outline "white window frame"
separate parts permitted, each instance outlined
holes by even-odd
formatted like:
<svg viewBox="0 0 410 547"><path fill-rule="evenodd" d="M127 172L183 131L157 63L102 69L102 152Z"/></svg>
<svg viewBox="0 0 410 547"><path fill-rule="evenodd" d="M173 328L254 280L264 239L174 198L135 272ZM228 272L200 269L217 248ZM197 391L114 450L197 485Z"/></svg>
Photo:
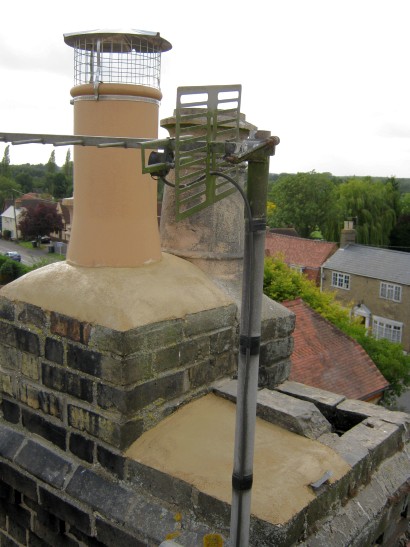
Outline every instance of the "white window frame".
<svg viewBox="0 0 410 547"><path fill-rule="evenodd" d="M385 299L390 300L396 302L401 302L402 288L400 285L384 282L380 282L380 288L379 297Z"/></svg>
<svg viewBox="0 0 410 547"><path fill-rule="evenodd" d="M290 264L289 266L291 270L295 271L301 274L304 272L305 268L305 267L300 265L294 264Z"/></svg>
<svg viewBox="0 0 410 547"><path fill-rule="evenodd" d="M331 286L340 289L346 290L350 290L350 276L351 275L340 272L332 271L332 277Z"/></svg>
<svg viewBox="0 0 410 547"><path fill-rule="evenodd" d="M403 327L403 323L399 322L386 318L378 316L373 316L372 327L372 333L374 338L379 339L384 338L396 343L401 343L402 339Z"/></svg>

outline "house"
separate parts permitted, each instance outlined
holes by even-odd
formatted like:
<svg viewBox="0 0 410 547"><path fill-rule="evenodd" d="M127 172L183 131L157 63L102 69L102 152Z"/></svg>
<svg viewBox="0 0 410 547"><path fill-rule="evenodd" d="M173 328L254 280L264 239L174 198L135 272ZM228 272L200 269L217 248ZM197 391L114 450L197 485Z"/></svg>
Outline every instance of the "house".
<svg viewBox="0 0 410 547"><path fill-rule="evenodd" d="M15 200L16 208L14 208L14 205L9 205L0 216L1 221L0 225L2 234L6 230L10 230L12 239L16 238L16 222L18 227L20 221L20 217L24 210L31 206L35 206L40 203L53 203L56 207L57 212L62 216L63 224L63 231L52 233L51 237L56 240L61 240L68 243L70 234L71 224L69 208L63 203L59 202L53 202L40 198L38 194L28 193ZM17 237L21 238L22 234L18 228L17 233Z"/></svg>
<svg viewBox="0 0 410 547"><path fill-rule="evenodd" d="M339 394L351 399L358 399L368 402L377 403L389 385L372 360L360 345L298 298L298 299L281 303L296 315L296 326L293 334L294 342L294 348L291 358L291 364L290 380Z"/></svg>
<svg viewBox="0 0 410 547"><path fill-rule="evenodd" d="M11 233L11 239L16 239L16 232L18 238L21 237L20 230L16 230L19 223L19 219L21 214L24 209L15 207L11 205L1 214L1 218L2 234L5 230L9 230Z"/></svg>
<svg viewBox="0 0 410 547"><path fill-rule="evenodd" d="M288 266L304 274L319 286L320 282L320 269L323 263L336 251L338 247L336 243L297 237L277 233L267 232L265 240L265 252L266 256L271 256L280 255Z"/></svg>
<svg viewBox="0 0 410 547"><path fill-rule="evenodd" d="M352 228L348 227L344 232L348 232L348 238L342 237L340 249L335 253L323 264L321 284L322 289L334 291L338 300L352 310L352 314L361 318L363 323L372 333L376 339L385 338L393 342L401 343L406 351L410 352L410 253L396 251L356 244L353 239L354 235Z"/></svg>
<svg viewBox="0 0 410 547"><path fill-rule="evenodd" d="M288 227L284 228L271 228L269 229L269 233L274 233L282 235L286 235L294 237L299 237L299 235L295 228L291 227Z"/></svg>

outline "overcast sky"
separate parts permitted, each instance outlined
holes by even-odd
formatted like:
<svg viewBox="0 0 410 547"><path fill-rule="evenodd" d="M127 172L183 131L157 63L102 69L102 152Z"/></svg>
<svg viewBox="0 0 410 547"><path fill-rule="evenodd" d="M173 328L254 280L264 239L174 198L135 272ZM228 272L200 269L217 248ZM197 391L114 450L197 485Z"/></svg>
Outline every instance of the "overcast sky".
<svg viewBox="0 0 410 547"><path fill-rule="evenodd" d="M157 31L173 45L173 49L162 56L162 95L160 119L173 115L177 86L193 85L242 84L242 110L249 122L280 137L281 142L270 164L270 172L328 171L336 175L361 175L410 177L410 71L408 30L410 17L410 2L406 0L256 0L249 1L199 0L132 0L88 2L84 0L57 1L53 0L15 0L1 4L0 35L0 132L72 133L73 115L69 91L73 84L73 49L64 44L63 33L106 28L135 29ZM46 163L53 149L40 145L10 147L11 163ZM61 165L65 160L66 149L56 149L57 163ZM1 158L6 145L0 143Z"/></svg>

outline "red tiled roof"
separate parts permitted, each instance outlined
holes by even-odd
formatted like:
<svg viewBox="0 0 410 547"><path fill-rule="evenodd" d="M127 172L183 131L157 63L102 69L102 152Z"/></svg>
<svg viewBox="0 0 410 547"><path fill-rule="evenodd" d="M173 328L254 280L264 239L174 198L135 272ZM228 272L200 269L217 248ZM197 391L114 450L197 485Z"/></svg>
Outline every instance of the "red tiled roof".
<svg viewBox="0 0 410 547"><path fill-rule="evenodd" d="M290 236L267 232L265 242L265 251L267 256L273 256L279 253L284 256L284 261L289 264L319 269L320 267L338 248L336 243Z"/></svg>
<svg viewBox="0 0 410 547"><path fill-rule="evenodd" d="M343 395L353 399L369 400L388 387L388 383L363 348L354 340L346 335L312 309L300 299L281 303L296 314L296 326L293 334L294 338L294 348L291 358L292 365L290 379L294 381Z"/></svg>

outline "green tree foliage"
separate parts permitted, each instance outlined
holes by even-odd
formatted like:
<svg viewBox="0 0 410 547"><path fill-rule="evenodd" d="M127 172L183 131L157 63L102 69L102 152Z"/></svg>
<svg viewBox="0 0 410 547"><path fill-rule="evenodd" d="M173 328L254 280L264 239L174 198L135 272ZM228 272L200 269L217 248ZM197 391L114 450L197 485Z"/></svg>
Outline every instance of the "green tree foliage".
<svg viewBox="0 0 410 547"><path fill-rule="evenodd" d="M313 171L308 173L288 174L280 175L269 183L269 201L274 203L275 209L267 214L270 227L282 227L293 226L302 237L309 237L312 232L318 229L326 240L339 242L341 229L345 220L354 218L356 222L357 242L364 244L387 246L389 242L389 236L396 223L400 213L407 204L407 198L400 197L400 185L394 176L386 179L367 177L362 178L356 177L346 179L339 177L334 177L329 173L317 173Z"/></svg>
<svg viewBox="0 0 410 547"><path fill-rule="evenodd" d="M19 225L23 238L27 240L41 236L49 235L50 233L62 230L63 226L62 216L57 212L55 204L49 203L37 203L36 205L28 207L21 215L21 219Z"/></svg>
<svg viewBox="0 0 410 547"><path fill-rule="evenodd" d="M21 276L30 271L30 267L24 265L19 262L14 261L4 256L0 256L0 285L4 285L16 279Z"/></svg>
<svg viewBox="0 0 410 547"><path fill-rule="evenodd" d="M389 247L397 251L410 252L410 213L400 215L399 219L390 234L390 243Z"/></svg>
<svg viewBox="0 0 410 547"><path fill-rule="evenodd" d="M18 183L17 183L12 179L0 174L0 208L1 212L4 210L6 198L11 200L15 198L17 194L21 193L21 189Z"/></svg>
<svg viewBox="0 0 410 547"><path fill-rule="evenodd" d="M316 285L304 276L289 268L280 257L270 257L265 259L264 282L264 293L275 301L282 302L300 297L311 307L349 336L356 340L365 350L384 376L390 385L389 391L392 398L401 394L406 386L410 386L410 355L404 355L402 346L386 340L377 340L368 335L364 326L350 317L349 311L336 302L334 293L321 291Z"/></svg>
<svg viewBox="0 0 410 547"><path fill-rule="evenodd" d="M400 208L401 214L406 215L410 215L410 192L404 194L402 194L400 200Z"/></svg>
<svg viewBox="0 0 410 547"><path fill-rule="evenodd" d="M46 167L47 173L48 173L52 174L56 172L58 168L56 164L55 155L55 150L52 150L48 161L46 165Z"/></svg>
<svg viewBox="0 0 410 547"><path fill-rule="evenodd" d="M284 227L293 226L302 237L306 237L318 227L326 239L328 235L328 227L334 218L337 206L336 199L335 185L329 173L317 173L314 171L306 173L298 173L294 175L280 175L276 181L270 185L269 196L269 201L275 203L275 208L270 217L270 227Z"/></svg>
<svg viewBox="0 0 410 547"><path fill-rule="evenodd" d="M388 246L390 233L396 223L399 212L399 202L400 198L399 191L393 177L386 182L380 181L374 181L369 177L363 178L352 178L338 186L339 222L350 218L356 219L355 227L357 235L357 242L362 244Z"/></svg>
<svg viewBox="0 0 410 547"><path fill-rule="evenodd" d="M0 175L7 177L10 177L10 162L9 145L7 145L4 151L4 154L2 160L0 164Z"/></svg>
<svg viewBox="0 0 410 547"><path fill-rule="evenodd" d="M26 171L22 171L17 173L14 179L19 186L20 186L22 193L28 193L33 191L34 184L34 180L32 175L30 172Z"/></svg>
<svg viewBox="0 0 410 547"><path fill-rule="evenodd" d="M46 177L46 181L45 188L51 197L58 199L70 196L69 195L69 184L66 175L62 172L57 172L53 173L48 173Z"/></svg>
<svg viewBox="0 0 410 547"><path fill-rule="evenodd" d="M65 197L69 197L72 196L73 190L73 162L71 159L71 154L70 149L68 149L66 155L65 164L64 162L63 168L63 172L66 178L67 183L66 184L66 192Z"/></svg>

